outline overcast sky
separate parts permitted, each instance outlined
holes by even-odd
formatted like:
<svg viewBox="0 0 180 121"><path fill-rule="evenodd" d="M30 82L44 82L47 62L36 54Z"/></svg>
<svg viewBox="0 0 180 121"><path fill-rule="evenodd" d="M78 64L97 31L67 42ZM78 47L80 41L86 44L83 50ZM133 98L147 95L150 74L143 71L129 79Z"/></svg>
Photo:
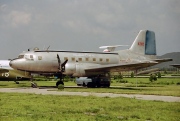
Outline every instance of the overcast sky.
<svg viewBox="0 0 180 121"><path fill-rule="evenodd" d="M154 31L156 34L157 55L161 55L172 52L180 52L180 0L0 0L0 59L10 59L17 57L20 52L25 51L29 48L38 47L41 49L47 48L49 45L51 50L65 50L88 51L104 51L99 49L99 46L106 45L131 45L140 29L148 29ZM126 49L124 48L116 48L119 49Z"/></svg>

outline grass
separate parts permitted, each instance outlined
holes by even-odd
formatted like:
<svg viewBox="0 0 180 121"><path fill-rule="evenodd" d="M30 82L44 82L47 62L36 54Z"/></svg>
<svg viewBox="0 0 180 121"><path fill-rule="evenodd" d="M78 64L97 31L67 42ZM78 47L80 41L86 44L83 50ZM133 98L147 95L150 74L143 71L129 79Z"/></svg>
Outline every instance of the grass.
<svg viewBox="0 0 180 121"><path fill-rule="evenodd" d="M19 84L15 84L15 82L11 81L0 81L0 88L9 88L24 87L30 87L31 86L31 82L29 81L19 81ZM33 82L37 83L38 86L55 86L56 85L56 81L35 81ZM65 82L65 86L76 86L76 84L74 82L70 81L69 82Z"/></svg>
<svg viewBox="0 0 180 121"><path fill-rule="evenodd" d="M136 121L178 121L180 118L180 103L174 103L155 101L149 101L132 99L119 97L120 98L112 98L104 97L104 98L89 96L90 97L74 96L66 96L44 95L27 94L9 93L0 93L0 121L26 121L24 120L32 121L47 121L51 120L60 121L101 121L110 120L117 121L121 120Z"/></svg>
<svg viewBox="0 0 180 121"><path fill-rule="evenodd" d="M106 88L83 88L65 87L65 89L63 90L67 91L92 92L106 92L115 93L134 94L143 94L158 95L177 96L179 96L180 98L180 85L177 85L178 82L180 82L180 78L161 78L154 82L151 82L147 79L149 78L125 78L123 79L128 81L128 83L120 83L116 81L118 80L115 80L110 84L114 87ZM0 81L0 88L13 87L30 87L30 82L28 81L20 81L20 84L15 84L14 82ZM56 81L35 81L38 85L39 86L55 86ZM68 81L70 82L65 82L65 86L76 86L76 84L72 81Z"/></svg>
<svg viewBox="0 0 180 121"><path fill-rule="evenodd" d="M26 94L10 93L0 93L0 121L26 121L24 120L33 121L47 121L51 120L60 121L101 121L110 120L117 121L121 120L136 121L180 121L180 102L169 102L153 101L139 100L127 98L120 97L116 98L101 97L87 96L89 97L77 96L67 96L45 95ZM78 88L66 87L63 91L69 91L92 92L108 92L115 93L138 94L142 94L165 95L180 96L180 88L177 84L180 80L179 78L163 78L159 79L153 83L149 82L148 78L123 78L129 82L127 83L120 83L115 80L114 79L111 85L115 87L105 88ZM0 81L0 88L13 87L30 87L30 81L20 81L20 84L15 84L14 82ZM54 86L57 81L34 81L40 86ZM70 82L65 82L65 86L77 86L73 81L68 81Z"/></svg>

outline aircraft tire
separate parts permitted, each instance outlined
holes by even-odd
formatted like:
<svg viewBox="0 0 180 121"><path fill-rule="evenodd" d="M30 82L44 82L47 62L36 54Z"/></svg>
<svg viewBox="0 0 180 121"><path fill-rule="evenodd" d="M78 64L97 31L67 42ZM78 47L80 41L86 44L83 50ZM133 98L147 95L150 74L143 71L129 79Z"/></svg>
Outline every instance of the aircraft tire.
<svg viewBox="0 0 180 121"><path fill-rule="evenodd" d="M92 82L88 82L87 85L88 89L90 87L92 87Z"/></svg>
<svg viewBox="0 0 180 121"><path fill-rule="evenodd" d="M94 83L90 82L88 82L87 87L90 88L94 88L96 85Z"/></svg>
<svg viewBox="0 0 180 121"><path fill-rule="evenodd" d="M19 84L19 82L17 81L14 82L17 84Z"/></svg>
<svg viewBox="0 0 180 121"><path fill-rule="evenodd" d="M86 85L83 81L83 85L81 86L86 87Z"/></svg>
<svg viewBox="0 0 180 121"><path fill-rule="evenodd" d="M101 87L101 84L97 84L97 86L96 84L97 88Z"/></svg>
<svg viewBox="0 0 180 121"><path fill-rule="evenodd" d="M106 87L110 87L110 84L107 84Z"/></svg>
<svg viewBox="0 0 180 121"><path fill-rule="evenodd" d="M59 87L57 86L61 84L64 85L64 82L62 81L57 81L56 84L57 87Z"/></svg>

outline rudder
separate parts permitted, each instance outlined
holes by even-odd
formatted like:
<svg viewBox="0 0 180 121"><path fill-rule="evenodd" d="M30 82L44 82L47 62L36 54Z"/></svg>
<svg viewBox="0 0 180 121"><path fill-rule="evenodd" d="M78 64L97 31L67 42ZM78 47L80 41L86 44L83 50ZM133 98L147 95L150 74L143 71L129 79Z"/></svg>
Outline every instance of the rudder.
<svg viewBox="0 0 180 121"><path fill-rule="evenodd" d="M155 33L153 31L145 30L141 30L138 34L129 50L133 51L133 52L144 55L156 55L156 46Z"/></svg>

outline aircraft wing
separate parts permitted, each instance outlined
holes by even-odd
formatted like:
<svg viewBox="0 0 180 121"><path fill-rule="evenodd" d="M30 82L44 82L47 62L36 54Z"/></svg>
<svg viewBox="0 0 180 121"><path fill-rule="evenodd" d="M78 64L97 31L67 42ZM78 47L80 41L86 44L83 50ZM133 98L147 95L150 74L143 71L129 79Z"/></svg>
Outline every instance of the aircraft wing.
<svg viewBox="0 0 180 121"><path fill-rule="evenodd" d="M85 71L89 72L95 71L100 72L98 71L110 72L108 71L113 72L122 71L135 70L139 69L144 68L155 65L155 64L159 64L157 62L151 61L149 61L147 62L130 63L116 64L103 65L93 66L91 66L85 69Z"/></svg>
<svg viewBox="0 0 180 121"><path fill-rule="evenodd" d="M0 68L0 73L5 73L10 71L7 69Z"/></svg>
<svg viewBox="0 0 180 121"><path fill-rule="evenodd" d="M152 60L155 61L159 63L166 62L174 60L170 58L165 58L163 59L156 59Z"/></svg>

